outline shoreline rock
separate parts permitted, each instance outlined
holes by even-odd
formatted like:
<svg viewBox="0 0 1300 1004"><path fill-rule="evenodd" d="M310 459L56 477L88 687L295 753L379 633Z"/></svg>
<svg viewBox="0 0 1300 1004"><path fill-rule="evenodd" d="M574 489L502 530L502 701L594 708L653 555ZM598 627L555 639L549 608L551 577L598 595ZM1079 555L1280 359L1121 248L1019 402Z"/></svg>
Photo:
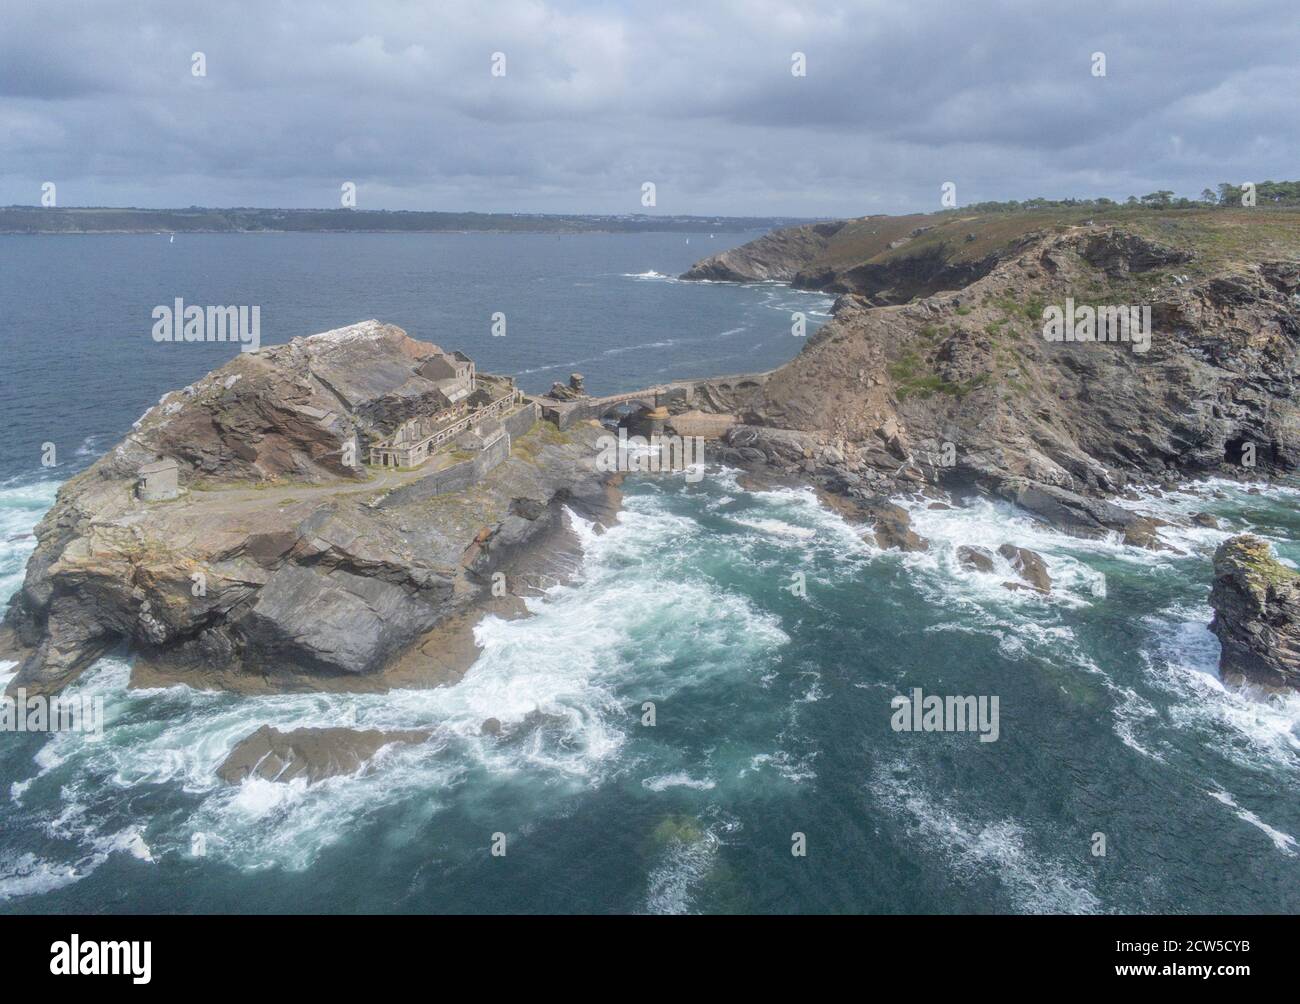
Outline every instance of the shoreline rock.
<svg viewBox="0 0 1300 1004"><path fill-rule="evenodd" d="M999 546L998 552L1009 562L1018 576L1032 588L1043 594L1051 593L1052 580L1042 557L1034 551L1008 543Z"/></svg>
<svg viewBox="0 0 1300 1004"><path fill-rule="evenodd" d="M741 463L763 464L849 498L887 498L925 488L1002 498L1063 532L1096 539L1114 534L1127 545L1177 553L1161 536L1162 521L1112 500L1141 501L1131 487L1146 484L1154 494L1180 480L1204 476L1267 481L1300 465L1300 404L1291 391L1300 379L1300 265L1279 258L1286 249L1237 249L1226 262L1213 230L1238 225L1231 217L1206 215L1191 250L1166 246L1126 218L1078 225L1066 220L1001 215L956 221L932 216L857 218L812 242L806 230L791 227L699 264L682 277L747 281L794 272L793 286L840 294L831 315L791 362L757 379L730 378L725 389L708 395L708 407L738 418L723 440ZM1042 309L1071 299L1078 303L1148 303L1152 338L1146 352L1124 343L1051 342L1044 337ZM1189 273L1173 279L1162 272L1172 264Z"/></svg>
<svg viewBox="0 0 1300 1004"><path fill-rule="evenodd" d="M335 775L353 774L367 767L374 756L383 748L396 743L415 744L426 742L432 734L430 730L406 730L388 731L341 728L300 728L284 734L270 725L263 725L236 745L215 772L227 784L238 785L252 776L283 784L303 777L310 786Z"/></svg>

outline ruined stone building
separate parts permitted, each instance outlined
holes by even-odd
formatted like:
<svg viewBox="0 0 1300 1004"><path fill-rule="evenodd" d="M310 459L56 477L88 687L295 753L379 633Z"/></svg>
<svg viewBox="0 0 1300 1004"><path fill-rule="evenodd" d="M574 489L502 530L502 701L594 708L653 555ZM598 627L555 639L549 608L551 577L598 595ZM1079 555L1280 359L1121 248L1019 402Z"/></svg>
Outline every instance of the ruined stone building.
<svg viewBox="0 0 1300 1004"><path fill-rule="evenodd" d="M138 469L137 496L143 501L162 501L176 498L179 494L178 475L178 463L172 458L162 458L156 461L143 465Z"/></svg>
<svg viewBox="0 0 1300 1004"><path fill-rule="evenodd" d="M509 378L489 377L479 381L473 361L461 352L440 352L426 359L416 371L417 375L433 383L437 390L427 398L433 402L427 413L406 419L386 438L370 445L370 462L373 466L410 468L423 464L441 447L451 442L471 428L491 428L490 422L504 415L524 398Z"/></svg>

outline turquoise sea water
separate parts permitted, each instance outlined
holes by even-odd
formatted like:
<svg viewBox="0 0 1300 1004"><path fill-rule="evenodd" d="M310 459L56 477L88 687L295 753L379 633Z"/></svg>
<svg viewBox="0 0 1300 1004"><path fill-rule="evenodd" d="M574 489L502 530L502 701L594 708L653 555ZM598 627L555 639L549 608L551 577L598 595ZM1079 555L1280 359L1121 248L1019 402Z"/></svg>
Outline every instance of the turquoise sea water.
<svg viewBox="0 0 1300 1004"><path fill-rule="evenodd" d="M1300 561L1300 524L1295 491L1214 484L1214 494L1150 496L1140 506L1170 519L1208 509L1225 520L1225 529L1170 528L1182 556L1066 538L999 504L978 501L948 511L905 500L929 553L880 552L806 490L742 490L733 472L715 467L696 485L679 476L629 481L620 522L603 534L577 521L583 556L579 578L529 602L534 617L481 624L482 658L458 686L432 691L244 697L174 688L128 692L124 657L103 658L74 689L105 697L105 737L0 735L0 911L694 912L981 912L1294 911L1300 907L1299 697L1262 698L1228 690L1217 680L1218 643L1208 631L1209 553L1230 532L1250 528L1272 540L1285 561ZM363 727L433 729L429 744L389 748L368 773L307 786L252 781L231 789L212 774L233 744L264 722L283 729L353 723ZM891 699L920 687L926 694L998 696L1000 737L893 731ZM0 489L0 593L17 588L32 541L23 536L52 502L59 478L21 468ZM1009 568L984 577L958 568L956 547L1011 542L1040 551L1056 584L1051 597L1005 590ZM766 296L799 296L770 288L691 287L646 277L624 265L590 281L656 290L665 301L716 293L762 316ZM120 406L132 418L160 393L135 393L156 376L142 369ZM588 347L551 346L557 362L602 351L601 332L587 331ZM504 742L478 734L488 716L524 728ZM660 340L660 331L618 331L627 344ZM79 415L75 385L49 392ZM647 270L670 272L682 265L651 252ZM721 323L705 343L720 352L732 324ZM505 834L505 856L491 856L493 834ZM655 704L655 726L642 725L646 701ZM1091 853L1098 832L1106 836L1106 856ZM801 833L807 856L790 853ZM801 572L807 595L789 588Z"/></svg>

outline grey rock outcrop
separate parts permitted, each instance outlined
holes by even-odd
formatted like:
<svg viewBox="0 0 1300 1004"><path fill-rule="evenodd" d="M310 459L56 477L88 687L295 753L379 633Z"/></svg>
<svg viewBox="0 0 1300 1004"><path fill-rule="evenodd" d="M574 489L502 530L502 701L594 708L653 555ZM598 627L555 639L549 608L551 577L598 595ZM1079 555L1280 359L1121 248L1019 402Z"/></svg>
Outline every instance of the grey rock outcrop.
<svg viewBox="0 0 1300 1004"><path fill-rule="evenodd" d="M563 401L570 401L589 396L585 389L584 376L579 373L571 373L568 384L555 382L547 393L547 397Z"/></svg>
<svg viewBox="0 0 1300 1004"><path fill-rule="evenodd" d="M1268 687L1300 689L1300 575L1280 564L1271 552L1267 542L1249 534L1233 537L1221 544L1214 555L1214 580L1209 600L1215 612L1210 628L1221 642L1220 674L1226 681L1236 683L1247 681Z"/></svg>
<svg viewBox="0 0 1300 1004"><path fill-rule="evenodd" d="M687 280L736 281L792 281L798 272L826 250L829 241L845 224L838 222L813 224L780 229L742 246L702 260L680 277Z"/></svg>
<svg viewBox="0 0 1300 1004"><path fill-rule="evenodd" d="M1044 560L1037 552L1008 543L999 546L999 554L1006 558L1020 578L1040 593L1050 593L1052 581Z"/></svg>
<svg viewBox="0 0 1300 1004"><path fill-rule="evenodd" d="M973 545L962 545L957 548L957 557L960 563L980 572L991 573L995 571L995 563L992 553L985 548Z"/></svg>
<svg viewBox="0 0 1300 1004"><path fill-rule="evenodd" d="M253 776L271 781L287 783L301 777L310 785L336 775L353 774L362 769L381 748L396 743L416 744L426 741L431 733L426 730L357 730L345 728L303 728L284 733L268 725L263 725L235 746L216 772L219 778L229 784L238 784Z"/></svg>

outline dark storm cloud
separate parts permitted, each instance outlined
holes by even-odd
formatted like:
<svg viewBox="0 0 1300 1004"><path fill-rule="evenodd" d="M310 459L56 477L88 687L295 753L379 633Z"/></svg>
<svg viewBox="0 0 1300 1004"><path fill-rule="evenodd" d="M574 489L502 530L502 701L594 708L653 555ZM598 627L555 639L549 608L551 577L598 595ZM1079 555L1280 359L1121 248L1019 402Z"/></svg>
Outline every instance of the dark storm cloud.
<svg viewBox="0 0 1300 1004"><path fill-rule="evenodd" d="M322 7L292 0L261 0L182 8L170 0L52 6L9 1L0 19L0 202L35 203L42 180L58 183L61 204L337 206L340 183L355 180L363 207L637 213L642 181L656 182L661 212L833 215L936 208L940 183L956 181L959 201L1033 196L1141 194L1162 187L1192 196L1215 181L1294 177L1300 151L1293 105L1300 86L1300 30L1291 0L1212 3L816 3L761 0L716 4L542 2L538 0L417 4L395 0ZM491 53L506 53L507 76L489 75ZM791 54L806 53L807 77L791 76ZM189 73L194 50L207 56L207 77ZM1106 54L1107 76L1093 77L1090 56Z"/></svg>

